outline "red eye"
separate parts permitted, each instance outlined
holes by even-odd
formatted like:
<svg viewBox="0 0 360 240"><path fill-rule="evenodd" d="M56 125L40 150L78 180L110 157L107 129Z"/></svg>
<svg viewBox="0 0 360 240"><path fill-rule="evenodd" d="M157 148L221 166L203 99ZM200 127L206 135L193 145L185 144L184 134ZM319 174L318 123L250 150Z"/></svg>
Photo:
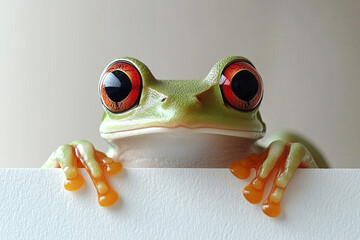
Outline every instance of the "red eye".
<svg viewBox="0 0 360 240"><path fill-rule="evenodd" d="M230 106L238 110L243 111L251 111L255 109L259 104L261 102L263 89L262 85L262 81L260 76L252 65L246 62L242 61L238 61L232 63L225 68L222 73L220 81L220 86L222 94L225 104Z"/></svg>
<svg viewBox="0 0 360 240"><path fill-rule="evenodd" d="M100 91L102 103L105 105L108 110L112 112L117 113L123 112L137 105L139 101L141 93L142 87L142 83L141 76L138 70L131 64L127 62L116 62L110 66L103 75L100 81Z"/></svg>

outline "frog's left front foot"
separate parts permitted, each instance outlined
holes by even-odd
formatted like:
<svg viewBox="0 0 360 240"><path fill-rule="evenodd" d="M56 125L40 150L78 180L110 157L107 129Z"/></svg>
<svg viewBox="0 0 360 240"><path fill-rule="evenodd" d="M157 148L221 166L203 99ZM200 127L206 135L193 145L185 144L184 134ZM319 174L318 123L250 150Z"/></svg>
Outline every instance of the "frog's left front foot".
<svg viewBox="0 0 360 240"><path fill-rule="evenodd" d="M242 161L231 163L230 168L231 172L237 177L241 179L245 179L249 177L251 168L256 168L256 175L249 185L246 186L243 191L244 197L251 203L255 204L259 203L262 199L265 186L273 172L277 172L277 176L274 180L272 188L269 195L262 205L262 209L265 214L271 217L275 217L279 215L281 211L280 203L285 189L295 171L299 167L317 167L316 164L308 150L301 143L289 143L282 141L274 141L264 152L257 154L253 154L247 158L240 160Z"/></svg>

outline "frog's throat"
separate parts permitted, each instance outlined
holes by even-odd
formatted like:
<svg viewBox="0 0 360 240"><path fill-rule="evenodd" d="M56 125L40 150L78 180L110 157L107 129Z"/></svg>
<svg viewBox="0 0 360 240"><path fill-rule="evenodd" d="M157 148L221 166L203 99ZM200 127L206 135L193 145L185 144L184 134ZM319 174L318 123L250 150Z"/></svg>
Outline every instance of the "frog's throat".
<svg viewBox="0 0 360 240"><path fill-rule="evenodd" d="M202 127L192 128L181 126L176 127L151 127L134 129L109 132L100 132L102 138L107 139L105 140L110 140L128 137L147 134L161 133L176 134L188 134L199 133L214 134L228 136L232 136L253 139L260 139L265 135L265 131L240 130L226 129L214 128Z"/></svg>

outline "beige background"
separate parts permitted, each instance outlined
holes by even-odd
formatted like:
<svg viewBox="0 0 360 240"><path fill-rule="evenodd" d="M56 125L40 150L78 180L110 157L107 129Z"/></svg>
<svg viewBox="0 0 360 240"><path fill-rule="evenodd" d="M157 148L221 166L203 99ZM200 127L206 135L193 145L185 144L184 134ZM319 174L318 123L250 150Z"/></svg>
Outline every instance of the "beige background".
<svg viewBox="0 0 360 240"><path fill-rule="evenodd" d="M113 59L124 56L136 57L148 65L155 76L161 79L194 79L204 77L215 63L224 56L243 55L252 60L262 76L265 86L265 95L260 110L268 128L267 137L280 130L290 129L301 133L315 142L333 167L360 167L358 139L360 132L359 120L360 60L360 4L355 1L171 1L163 0L142 1L0 1L0 133L0 167L39 167L57 146L78 139L89 140L104 151L107 144L99 137L98 128L103 113L97 92L98 77L105 66Z"/></svg>

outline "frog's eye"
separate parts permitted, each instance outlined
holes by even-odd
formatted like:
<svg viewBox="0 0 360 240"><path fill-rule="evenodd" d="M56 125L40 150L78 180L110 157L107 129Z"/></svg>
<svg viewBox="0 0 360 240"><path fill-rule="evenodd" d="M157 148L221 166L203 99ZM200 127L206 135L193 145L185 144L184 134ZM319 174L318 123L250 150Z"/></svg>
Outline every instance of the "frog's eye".
<svg viewBox="0 0 360 240"><path fill-rule="evenodd" d="M142 87L142 83L141 76L138 70L131 64L127 62L120 62L118 61L108 67L108 68L102 76L100 80L100 93L102 102L106 107L110 111L114 113L120 113L130 109L138 104L140 98Z"/></svg>
<svg viewBox="0 0 360 240"><path fill-rule="evenodd" d="M252 65L246 62L242 61L237 61L229 64L223 71L220 80L220 86L224 102L227 105L244 112L254 110L259 104L261 102L263 89L262 85L262 81L260 76Z"/></svg>

